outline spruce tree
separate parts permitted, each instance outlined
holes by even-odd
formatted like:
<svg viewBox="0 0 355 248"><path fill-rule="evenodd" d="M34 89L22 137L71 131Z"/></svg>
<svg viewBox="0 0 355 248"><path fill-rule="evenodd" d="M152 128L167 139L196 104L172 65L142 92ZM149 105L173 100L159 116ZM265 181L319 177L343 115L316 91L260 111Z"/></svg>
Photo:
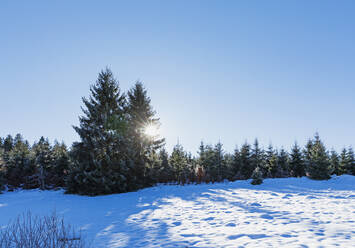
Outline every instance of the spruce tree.
<svg viewBox="0 0 355 248"><path fill-rule="evenodd" d="M251 153L251 169L255 170L255 168L259 167L258 171L259 170L263 175L264 167L265 169L264 160L264 151L259 147L259 143L257 139L255 139L253 147Z"/></svg>
<svg viewBox="0 0 355 248"><path fill-rule="evenodd" d="M100 72L96 83L90 87L91 94L89 99L83 98L83 102L85 106L82 110L84 115L79 117L80 127L74 127L75 131L79 134L81 141L73 144L71 155L73 160L67 181L67 191L70 193L75 193L91 195L117 193L132 190L139 188L135 175L131 174L134 162L128 154L130 154L127 133L128 126L125 109L126 105L125 95L121 93L118 82L113 76L111 70L107 69Z"/></svg>
<svg viewBox="0 0 355 248"><path fill-rule="evenodd" d="M255 168L254 168L252 163L251 161L250 146L248 143L244 143L241 148L240 153L240 169L241 179L249 179L251 176Z"/></svg>
<svg viewBox="0 0 355 248"><path fill-rule="evenodd" d="M277 150L276 152L271 144L268 146L268 150L266 151L265 162L266 166L265 167L265 171L262 173L265 175L272 178L277 177L280 170L278 162Z"/></svg>
<svg viewBox="0 0 355 248"><path fill-rule="evenodd" d="M214 153L214 162L212 167L210 171L211 173L212 181L221 181L223 177L226 173L225 170L226 170L224 157L224 153L221 142L218 142L215 146L213 151Z"/></svg>
<svg viewBox="0 0 355 248"><path fill-rule="evenodd" d="M301 177L305 176L305 165L302 153L300 148L296 142L292 147L290 155L290 159L289 166L290 164L291 175L295 177Z"/></svg>
<svg viewBox="0 0 355 248"><path fill-rule="evenodd" d="M173 168L175 176L175 180L179 183L181 184L185 184L187 180L188 174L188 170L187 157L186 153L183 148L182 145L178 144L174 146L172 153L169 159L169 163Z"/></svg>
<svg viewBox="0 0 355 248"><path fill-rule="evenodd" d="M164 140L154 133L159 127L159 119L154 117L156 113L151 105L151 100L148 96L146 90L141 82L136 82L132 89L129 90L128 95L128 100L127 111L129 115L129 129L128 129L130 140L131 152L130 156L134 159L134 173L138 180L141 182L142 186L147 186L151 184L148 174L152 174L148 172L151 167L149 164L149 157L164 145Z"/></svg>
<svg viewBox="0 0 355 248"><path fill-rule="evenodd" d="M34 163L33 163L30 151L30 147L27 141L24 140L20 134L17 134L13 141L11 150L7 152L6 165L6 172L5 176L7 183L10 187L21 187L28 188L28 184L30 180L30 178L34 173Z"/></svg>
<svg viewBox="0 0 355 248"><path fill-rule="evenodd" d="M346 148L344 148L340 154L339 162L339 166L336 168L335 169L335 174L339 176L345 174L347 172L348 164L348 152Z"/></svg>
<svg viewBox="0 0 355 248"><path fill-rule="evenodd" d="M35 155L35 170L36 170L33 178L30 187L38 187L43 190L43 189L50 188L50 184L48 180L49 178L49 171L52 169L53 161L52 149L49 143L48 139L46 139L42 136L38 142L33 145L32 149Z"/></svg>
<svg viewBox="0 0 355 248"><path fill-rule="evenodd" d="M278 155L278 161L279 169L281 169L281 170L278 174L279 177L288 177L290 175L289 160L289 156L285 149L281 148L281 149Z"/></svg>
<svg viewBox="0 0 355 248"><path fill-rule="evenodd" d="M251 184L256 185L258 185L262 183L263 181L263 177L262 172L260 168L261 167L256 167L253 172L251 177L252 179Z"/></svg>
<svg viewBox="0 0 355 248"><path fill-rule="evenodd" d="M327 151L325 147L318 134L316 134L312 142L312 146L309 150L309 158L307 162L307 170L308 176L312 179L320 180L329 179L332 171Z"/></svg>
<svg viewBox="0 0 355 248"><path fill-rule="evenodd" d="M235 180L240 178L240 171L241 167L240 158L240 152L237 146L236 147L234 150L234 152L232 157L231 172L232 176L232 180Z"/></svg>
<svg viewBox="0 0 355 248"><path fill-rule="evenodd" d="M165 183L172 182L174 179L173 171L169 163L169 156L167 152L163 147L159 152L160 167L158 173L158 182Z"/></svg>
<svg viewBox="0 0 355 248"><path fill-rule="evenodd" d="M340 160L339 156L335 150L332 150L330 154L330 165L332 169L332 173L330 174L334 174L338 175L339 171L340 164Z"/></svg>
<svg viewBox="0 0 355 248"><path fill-rule="evenodd" d="M347 174L354 175L355 175L355 159L354 152L351 146L348 150L347 154L346 158L347 156L347 165L346 170Z"/></svg>
<svg viewBox="0 0 355 248"><path fill-rule="evenodd" d="M52 149L53 163L49 171L49 184L53 186L54 187L64 187L65 185L65 178L67 173L68 173L70 161L69 156L66 145L64 143L60 143L56 141Z"/></svg>

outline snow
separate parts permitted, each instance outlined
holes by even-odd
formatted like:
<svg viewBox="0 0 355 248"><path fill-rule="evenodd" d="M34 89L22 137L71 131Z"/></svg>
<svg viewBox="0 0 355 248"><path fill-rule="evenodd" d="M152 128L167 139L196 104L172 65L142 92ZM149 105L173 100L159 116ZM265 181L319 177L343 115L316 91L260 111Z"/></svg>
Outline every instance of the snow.
<svg viewBox="0 0 355 248"><path fill-rule="evenodd" d="M93 197L67 195L62 191L21 190L0 195L0 226L5 226L9 220L28 210L39 215L50 214L54 210L69 223L81 229L87 240L91 242L93 247L257 247L355 247L355 176L344 175L325 181L315 181L304 178L266 179L262 185L255 186L250 184L250 180L213 184L191 185L180 186L176 185L161 185L130 193Z"/></svg>

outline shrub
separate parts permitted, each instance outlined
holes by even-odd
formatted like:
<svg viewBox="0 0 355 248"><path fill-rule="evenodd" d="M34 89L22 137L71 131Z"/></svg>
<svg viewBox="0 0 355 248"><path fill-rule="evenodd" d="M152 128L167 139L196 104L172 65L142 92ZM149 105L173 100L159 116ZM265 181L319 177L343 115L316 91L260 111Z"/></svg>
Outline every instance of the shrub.
<svg viewBox="0 0 355 248"><path fill-rule="evenodd" d="M87 247L80 233L76 233L70 225L65 225L63 219L58 217L55 213L48 216L41 217L32 215L30 211L25 214L21 214L12 222L0 231L0 247L3 248L72 248L82 248Z"/></svg>

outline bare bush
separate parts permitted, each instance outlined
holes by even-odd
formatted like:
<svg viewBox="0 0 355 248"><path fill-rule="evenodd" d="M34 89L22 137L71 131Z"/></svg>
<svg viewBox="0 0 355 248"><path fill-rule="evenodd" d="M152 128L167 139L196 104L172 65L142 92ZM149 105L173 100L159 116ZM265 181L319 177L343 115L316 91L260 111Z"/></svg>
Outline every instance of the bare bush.
<svg viewBox="0 0 355 248"><path fill-rule="evenodd" d="M0 231L0 248L82 248L87 247L80 233L76 233L74 229L69 225L64 224L64 219L58 217L55 212L48 216L41 217L32 215L30 211L26 213L19 215L16 219Z"/></svg>

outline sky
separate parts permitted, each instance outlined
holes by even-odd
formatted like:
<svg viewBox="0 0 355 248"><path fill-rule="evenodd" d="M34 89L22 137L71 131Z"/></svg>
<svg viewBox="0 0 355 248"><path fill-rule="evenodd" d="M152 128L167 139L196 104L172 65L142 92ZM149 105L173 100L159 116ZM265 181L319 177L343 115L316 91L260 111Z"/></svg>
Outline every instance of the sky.
<svg viewBox="0 0 355 248"><path fill-rule="evenodd" d="M226 151L231 152L246 141L252 143L256 137L265 148L271 143L278 148L289 149L296 140L301 146L317 131L328 147L338 150L355 144L355 68L355 1L350 0L248 1L206 0L180 1L68 1L23 1L1 0L0 8L0 136L20 133L32 143L42 136L63 141L68 145L80 139L71 126L78 125L78 117L81 113L82 97L89 96L89 87L96 81L98 73L106 67L111 68L123 91L127 91L138 79L144 83L161 123L161 135L166 138L166 146L169 152L178 141L186 150L195 154L201 141L211 145L221 141Z"/></svg>

